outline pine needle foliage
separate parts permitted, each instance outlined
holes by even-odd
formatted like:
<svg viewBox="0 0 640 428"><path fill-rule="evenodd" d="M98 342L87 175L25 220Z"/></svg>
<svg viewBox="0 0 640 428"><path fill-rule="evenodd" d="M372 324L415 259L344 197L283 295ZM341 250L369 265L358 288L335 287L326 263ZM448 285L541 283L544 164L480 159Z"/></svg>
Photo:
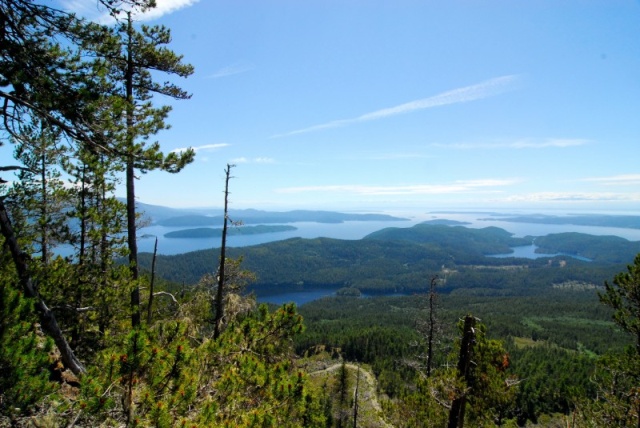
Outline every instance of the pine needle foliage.
<svg viewBox="0 0 640 428"><path fill-rule="evenodd" d="M4 274L0 274L0 374L0 413L7 415L26 415L36 412L36 406L48 394L55 390L55 385L49 382L49 374L48 367L50 363L48 355L53 345L51 340L46 338L38 332L38 326L33 315L33 303L12 287Z"/></svg>
<svg viewBox="0 0 640 428"><path fill-rule="evenodd" d="M218 340L200 336L189 318L156 322L152 327L136 329L130 332L121 347L110 349L101 354L93 369L84 379L75 411L82 413L85 424L116 424L126 422L129 426L180 427L249 427L324 426L324 418L317 398L309 388L307 374L295 364L292 352L292 337L303 330L302 318L297 312L294 305L286 305L271 313L264 304L256 310L229 324Z"/></svg>

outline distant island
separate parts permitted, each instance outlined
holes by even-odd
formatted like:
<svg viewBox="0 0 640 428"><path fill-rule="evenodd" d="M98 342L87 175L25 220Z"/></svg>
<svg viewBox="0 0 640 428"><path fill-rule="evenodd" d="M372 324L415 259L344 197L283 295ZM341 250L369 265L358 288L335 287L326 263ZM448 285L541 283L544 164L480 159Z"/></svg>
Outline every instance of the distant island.
<svg viewBox="0 0 640 428"><path fill-rule="evenodd" d="M432 219L434 220L430 220L422 222L421 224L441 225L452 226L462 226L472 224L468 222L463 222L455 220L443 219Z"/></svg>
<svg viewBox="0 0 640 428"><path fill-rule="evenodd" d="M634 229L640 229L640 216L622 215L605 215L595 214L573 215L559 216L538 214L540 215L532 215L516 216L500 218L500 221L520 223L546 224L591 226L625 228ZM494 221L498 219L494 218L484 218L478 220L489 221Z"/></svg>
<svg viewBox="0 0 640 428"><path fill-rule="evenodd" d="M298 210L283 212L272 212L250 209L245 210L234 210L230 211L229 216L233 221L239 221L245 224L265 224L286 223L305 222L328 223L336 224L348 221L406 221L409 219L382 214L357 214L326 211L316 211ZM221 226L224 218L223 215L218 215L212 216L197 214L189 214L160 219L155 223L161 226L174 227Z"/></svg>
<svg viewBox="0 0 640 428"><path fill-rule="evenodd" d="M297 230L297 227L282 225L259 225L255 226L230 227L227 232L229 236L245 235L256 235L260 234L281 232ZM175 231L164 234L164 237L169 238L185 238L189 239L194 238L203 238L222 237L222 228L194 228Z"/></svg>

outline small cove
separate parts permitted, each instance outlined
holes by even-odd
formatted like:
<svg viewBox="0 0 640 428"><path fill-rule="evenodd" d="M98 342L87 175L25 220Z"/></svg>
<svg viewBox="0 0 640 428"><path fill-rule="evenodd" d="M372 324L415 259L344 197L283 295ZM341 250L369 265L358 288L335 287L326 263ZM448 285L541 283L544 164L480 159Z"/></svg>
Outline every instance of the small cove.
<svg viewBox="0 0 640 428"><path fill-rule="evenodd" d="M561 256L565 256L573 258L578 260L590 262L592 260L587 258L576 255L569 254L565 253L555 253L551 254L545 253L535 253L538 248L534 243L530 245L513 247L510 248L514 251L512 253L502 254L488 255L488 257L497 258L522 258L535 259L549 257Z"/></svg>

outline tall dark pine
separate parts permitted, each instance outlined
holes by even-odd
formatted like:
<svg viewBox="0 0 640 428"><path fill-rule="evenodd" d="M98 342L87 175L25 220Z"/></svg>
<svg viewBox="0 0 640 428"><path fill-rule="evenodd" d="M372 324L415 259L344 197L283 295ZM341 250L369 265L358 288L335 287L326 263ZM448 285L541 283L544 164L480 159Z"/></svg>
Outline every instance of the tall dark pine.
<svg viewBox="0 0 640 428"><path fill-rule="evenodd" d="M132 326L139 326L141 320L138 257L136 234L136 223L137 217L135 188L136 172L144 173L150 170L160 169L173 173L178 172L194 159L194 150L189 150L179 153L162 154L158 141L147 145L148 138L169 126L164 122L172 108L168 106L155 107L152 102L154 95L162 95L175 99L187 99L191 96L176 85L168 82L159 83L153 80L152 71L182 77L186 77L193 73L193 67L182 63L182 58L164 46L171 42L170 32L166 27L142 25L138 31L134 26L132 16L129 12L126 19L114 30L108 42L96 41L96 48L104 60L104 66L109 69L109 79L112 85L111 95L115 101L113 114L117 117L123 116L123 123L114 123L112 133L120 143L115 152L121 154L121 160L125 166L126 203L127 207L127 239L129 251L129 266L133 283L131 294Z"/></svg>

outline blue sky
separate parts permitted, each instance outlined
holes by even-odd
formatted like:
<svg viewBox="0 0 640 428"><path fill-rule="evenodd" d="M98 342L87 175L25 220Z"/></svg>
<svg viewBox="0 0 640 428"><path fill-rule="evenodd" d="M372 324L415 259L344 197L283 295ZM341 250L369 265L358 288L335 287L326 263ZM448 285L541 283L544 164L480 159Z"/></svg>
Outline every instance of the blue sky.
<svg viewBox="0 0 640 428"><path fill-rule="evenodd" d="M360 210L513 209L584 211L640 210L640 2L636 0L569 1L545 0L462 1L408 0L385 1L339 0L158 0L159 9L141 20L170 27L174 38L171 48L196 67L194 76L178 82L193 95L191 100L170 103L175 107L168 120L173 128L156 136L165 152L191 146L197 150L196 162L177 175L155 172L143 175L137 185L139 199L146 203L183 207L222 205L225 164L234 163L231 202L235 208ZM94 1L64 1L65 7L95 17Z"/></svg>

